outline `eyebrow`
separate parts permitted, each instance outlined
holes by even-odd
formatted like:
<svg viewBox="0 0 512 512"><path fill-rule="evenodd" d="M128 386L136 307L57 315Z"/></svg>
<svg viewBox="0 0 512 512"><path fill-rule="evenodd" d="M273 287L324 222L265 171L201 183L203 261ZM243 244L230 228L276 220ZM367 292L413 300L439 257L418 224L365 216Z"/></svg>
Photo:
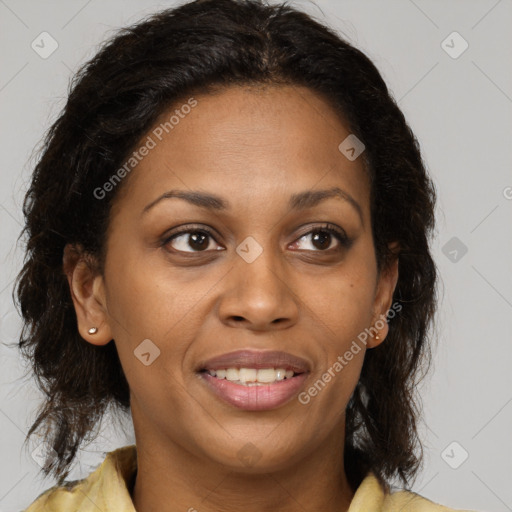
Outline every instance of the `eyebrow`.
<svg viewBox="0 0 512 512"><path fill-rule="evenodd" d="M332 198L337 198L347 202L356 210L363 223L363 213L360 205L350 194L338 187L331 187L333 188L320 190L309 190L292 195L289 200L289 206L290 210L300 210L313 207L325 200ZM207 209L221 211L230 209L230 205L228 201L218 196L197 191L171 190L166 192L144 207L142 214L144 214L164 199L178 198L186 201L196 206Z"/></svg>

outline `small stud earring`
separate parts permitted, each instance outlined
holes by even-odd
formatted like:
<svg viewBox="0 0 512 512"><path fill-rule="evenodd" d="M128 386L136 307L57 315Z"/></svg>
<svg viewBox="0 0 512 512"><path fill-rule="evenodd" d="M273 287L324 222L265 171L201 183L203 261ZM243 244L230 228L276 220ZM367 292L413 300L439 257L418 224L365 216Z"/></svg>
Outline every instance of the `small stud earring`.
<svg viewBox="0 0 512 512"><path fill-rule="evenodd" d="M97 327L93 327L88 330L89 335L90 334L93 335L97 333L98 332L98 328Z"/></svg>
<svg viewBox="0 0 512 512"><path fill-rule="evenodd" d="M381 338L377 335L376 337L375 335L375 339L378 340Z"/></svg>

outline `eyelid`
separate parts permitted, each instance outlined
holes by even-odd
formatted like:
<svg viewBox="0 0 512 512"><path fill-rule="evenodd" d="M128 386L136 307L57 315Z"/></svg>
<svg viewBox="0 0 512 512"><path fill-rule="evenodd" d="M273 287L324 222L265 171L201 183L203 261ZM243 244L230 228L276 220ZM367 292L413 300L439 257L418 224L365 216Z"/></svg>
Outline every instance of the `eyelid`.
<svg viewBox="0 0 512 512"><path fill-rule="evenodd" d="M353 239L349 238L349 237L344 229L334 224L325 221L322 225L309 227L303 234L299 235L297 239L292 243L295 243L299 240L305 236L315 232L322 231L326 232L330 234L336 238L341 248L345 249L349 249L353 242ZM326 253L330 253L333 249L328 250L319 251L311 251L313 252Z"/></svg>
<svg viewBox="0 0 512 512"><path fill-rule="evenodd" d="M320 231L324 230L329 232L333 231L341 237L348 240L348 236L345 230L335 224L328 222L324 222L317 226L311 226L308 224L306 229L303 234L299 235L298 239L308 234L315 231Z"/></svg>
<svg viewBox="0 0 512 512"><path fill-rule="evenodd" d="M174 239L181 235L189 233L198 232L202 232L206 234L212 238L216 243L220 245L217 240L217 236L215 232L210 228L206 226L202 225L194 224L186 224L173 229L171 234L164 234L161 240L160 244L162 247L170 243ZM199 253L200 251L191 251L192 253L195 252ZM182 250L177 252L183 252Z"/></svg>

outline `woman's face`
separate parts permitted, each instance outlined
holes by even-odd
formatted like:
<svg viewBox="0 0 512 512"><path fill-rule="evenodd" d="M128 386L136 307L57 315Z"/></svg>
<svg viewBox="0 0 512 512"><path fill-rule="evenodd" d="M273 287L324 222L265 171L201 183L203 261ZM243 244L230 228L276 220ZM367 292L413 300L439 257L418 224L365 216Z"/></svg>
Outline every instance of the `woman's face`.
<svg viewBox="0 0 512 512"><path fill-rule="evenodd" d="M102 344L114 339L131 391L131 405L137 440L183 450L203 460L252 472L283 468L326 446L342 442L345 408L359 378L366 347L357 337L389 309L398 270L378 276L371 229L369 184L361 157L350 159L337 147L351 134L327 103L306 88L285 86L260 90L237 86L215 95L195 96L192 108L177 106L165 113L140 144L149 148L127 180L112 210L104 275L96 277L92 288L95 299L88 316L79 314L80 330L90 343ZM204 371L244 367L243 378L282 379L283 373L255 372L259 368L289 368L293 357L299 358L295 376L272 384L246 385L229 382ZM247 357L216 363L210 360L242 349ZM90 337L86 332L91 318L100 319L99 333ZM328 224L346 234L347 241L321 230ZM368 348L379 344L387 333L387 325L379 331L380 342L368 337ZM349 361L343 356L357 341L360 350ZM273 351L288 353L265 359L260 354ZM171 196L171 192L190 195L190 200ZM176 116L166 129L161 128L174 112ZM334 189L341 191L340 195L318 193ZM343 369L332 369L344 357ZM199 194L216 198L199 201ZM231 369L227 377L237 377Z"/></svg>

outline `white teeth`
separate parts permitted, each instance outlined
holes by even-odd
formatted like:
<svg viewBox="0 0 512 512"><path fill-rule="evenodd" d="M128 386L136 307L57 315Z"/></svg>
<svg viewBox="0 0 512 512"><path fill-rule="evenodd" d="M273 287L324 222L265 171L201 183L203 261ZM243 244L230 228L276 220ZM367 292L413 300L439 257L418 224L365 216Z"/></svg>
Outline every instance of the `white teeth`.
<svg viewBox="0 0 512 512"><path fill-rule="evenodd" d="M272 383L293 377L294 373L292 370L286 370L282 368L273 369L275 368L256 369L252 368L229 368L225 369L208 370L209 374L220 379L224 379L238 384L249 385L260 385Z"/></svg>
<svg viewBox="0 0 512 512"><path fill-rule="evenodd" d="M251 382L256 382L258 379L257 374L258 376L258 371L255 369L241 368L239 371L239 379L242 383Z"/></svg>
<svg viewBox="0 0 512 512"><path fill-rule="evenodd" d="M257 380L260 382L264 383L268 383L273 382L278 380L282 380L282 372L279 372L279 376L281 376L281 379L278 379L278 371L277 371L272 368L268 368L270 369L262 369L258 370L258 376Z"/></svg>
<svg viewBox="0 0 512 512"><path fill-rule="evenodd" d="M226 379L230 381L238 381L239 379L239 370L235 368L230 368L226 369Z"/></svg>

